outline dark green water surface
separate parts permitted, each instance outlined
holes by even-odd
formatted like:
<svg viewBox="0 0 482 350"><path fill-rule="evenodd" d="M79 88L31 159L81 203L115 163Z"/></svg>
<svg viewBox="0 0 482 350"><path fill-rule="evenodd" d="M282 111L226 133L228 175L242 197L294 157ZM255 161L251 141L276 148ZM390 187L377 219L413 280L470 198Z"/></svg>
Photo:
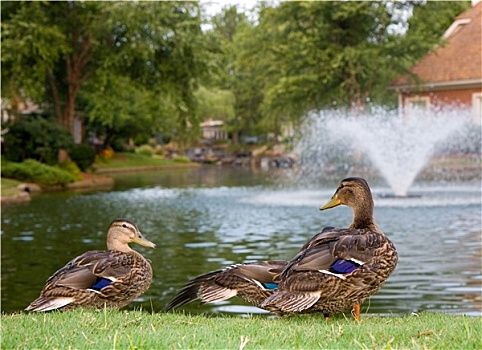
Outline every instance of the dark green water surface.
<svg viewBox="0 0 482 350"><path fill-rule="evenodd" d="M278 181L279 174L241 169L203 167L203 168L122 174L115 175L116 187L110 192L58 192L35 195L29 204L2 206L1 310L8 313L22 310L37 297L47 278L70 260L88 250L105 249L106 231L112 219L123 217L132 219L149 240L157 244L156 250L132 245L152 262L155 278L150 289L128 307L160 312L181 286L194 276L240 262L270 259L290 259L306 240L328 225L340 227L349 225L352 215L350 209L341 206L321 213L318 208L333 195L336 184L332 182L314 186L295 186ZM371 185L375 198L375 216L378 224L396 245L400 257L397 269L383 288L363 305L363 312L400 314L424 310L451 312L481 315L481 195L480 183L415 184L410 191L420 196L409 198L384 198L380 195L389 191L385 185L376 183ZM196 302L185 307L188 312L262 313L235 298L225 303L199 306Z"/></svg>

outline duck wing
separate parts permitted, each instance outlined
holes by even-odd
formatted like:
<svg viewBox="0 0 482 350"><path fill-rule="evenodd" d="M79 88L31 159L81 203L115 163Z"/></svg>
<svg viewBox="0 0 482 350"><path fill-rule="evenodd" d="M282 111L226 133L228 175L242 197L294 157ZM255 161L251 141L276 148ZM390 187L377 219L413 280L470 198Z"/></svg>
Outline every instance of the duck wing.
<svg viewBox="0 0 482 350"><path fill-rule="evenodd" d="M365 230L349 229L329 229L317 234L304 245L301 250L286 266L280 276L280 282L277 290L260 305L262 307L275 313L296 312L301 312L313 306L319 299L327 286L326 281L334 276L342 280L372 259L374 248L381 245L378 233Z"/></svg>
<svg viewBox="0 0 482 350"><path fill-rule="evenodd" d="M371 233L366 230L350 229L332 229L322 232L316 235L305 244L297 255L288 263L281 276L282 279L294 271L302 271L311 270L316 271L323 270L327 270L333 267L338 272L343 273L343 267L349 268L351 265L350 261L359 266L369 261L373 255L373 249L380 247L381 243L379 238L379 234L375 232ZM346 265L341 265L343 261L347 262Z"/></svg>
<svg viewBox="0 0 482 350"><path fill-rule="evenodd" d="M237 295L252 304L258 306L271 294L273 289L277 288L279 280L279 276L288 262L279 260L275 260L240 264L234 265L224 269L211 272L197 277L191 280L183 287L179 291L173 300L166 306L166 310L178 307L197 299L204 303L211 303L226 300Z"/></svg>
<svg viewBox="0 0 482 350"><path fill-rule="evenodd" d="M65 266L52 275L48 280L44 289L48 289L54 286L62 286L77 289L89 289L100 290L114 281L120 280L129 274L132 264L132 259L129 255L122 252L108 250L87 252L72 260Z"/></svg>

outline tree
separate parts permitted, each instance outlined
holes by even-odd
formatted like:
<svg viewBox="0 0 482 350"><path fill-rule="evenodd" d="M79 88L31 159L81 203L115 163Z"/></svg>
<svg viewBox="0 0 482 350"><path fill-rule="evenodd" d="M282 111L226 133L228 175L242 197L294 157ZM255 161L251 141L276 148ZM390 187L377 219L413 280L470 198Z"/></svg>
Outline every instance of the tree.
<svg viewBox="0 0 482 350"><path fill-rule="evenodd" d="M379 2L287 2L274 9L267 9L261 14L260 25L265 27L264 31L272 33L269 41L277 44L268 46L275 52L282 70L274 71L276 77L266 80L271 82L266 88L266 98L262 104L278 106L278 110L291 111L302 115L308 110L336 104L362 108L370 94L374 85L378 83L380 70L387 65L385 58L385 45L389 39L387 28L393 21L383 4Z"/></svg>
<svg viewBox="0 0 482 350"><path fill-rule="evenodd" d="M412 63L420 58L437 45L443 45L443 41L442 34L446 31L457 16L471 6L471 1L411 1L405 5L411 9L412 14L407 21L407 30L401 38L398 48L404 50L406 55L410 56Z"/></svg>
<svg viewBox="0 0 482 350"><path fill-rule="evenodd" d="M198 101L198 112L201 119L210 119L226 121L231 120L234 115L234 97L231 91L214 88L209 89L203 86L201 86L195 94L196 98Z"/></svg>
<svg viewBox="0 0 482 350"><path fill-rule="evenodd" d="M235 6L229 6L222 9L221 13L217 15L212 19L213 29L210 34L218 44L221 52L218 59L218 64L222 67L219 75L215 82L216 86L222 90L229 91L233 97L232 102L232 106L234 113L226 115L227 131L232 134L233 143L238 144L241 132L249 133L247 132L255 133L256 127L256 120L259 115L258 110L258 106L261 100L261 93L256 84L256 80L247 71L243 71L238 64L238 56L240 52L237 42L237 38L240 32L244 30L249 30L252 26L244 14L239 12Z"/></svg>
<svg viewBox="0 0 482 350"><path fill-rule="evenodd" d="M433 45L440 42L442 33L459 13L467 7L467 3L445 2L394 2L390 1L362 2L335 1L331 2L282 2L277 6L261 6L258 24L243 35L239 30L236 38L240 45L236 46L238 72L250 73L249 78L255 80L262 95L260 124L269 125L275 132L283 121L296 121L308 111L322 108L347 107L357 110L364 109L368 103L395 103L394 95L387 92L387 87L395 77L405 71ZM413 16L408 21L409 28L406 34L395 29L404 23L400 15L413 9Z"/></svg>
<svg viewBox="0 0 482 350"><path fill-rule="evenodd" d="M132 3L113 4L107 25L111 26L111 32L115 34L115 43L112 54L103 60L94 79L89 80L89 87L82 96L90 120L105 129L109 135L108 140L117 135L125 137L128 132L150 134L161 133L167 137L176 139L181 145L198 136L199 120L194 93L197 89L198 81L209 76L210 69L208 66L210 51L207 47L200 26L201 20L197 2L150 2Z"/></svg>
<svg viewBox="0 0 482 350"><path fill-rule="evenodd" d="M157 106L161 112L168 112L161 116L175 120L177 136L183 139L195 133L198 122L196 115L196 104L193 95L198 80L208 72L203 39L199 6L198 2L28 2L20 3L6 22L2 24L3 30L2 45L3 51L2 62L6 71L1 74L9 87L8 95L13 96L21 92L25 97L38 102L48 102L60 122L72 131L75 114L89 116L90 120L113 128L113 123L128 119L134 120L148 109L149 115L140 119L153 121L152 115ZM124 97L126 93L149 102L148 107L138 111L130 104L118 100L119 95ZM112 106L103 102L106 97L112 102ZM164 103L169 104L169 108L159 108Z"/></svg>
<svg viewBox="0 0 482 350"><path fill-rule="evenodd" d="M2 61L8 65L11 78L6 81L17 80L21 85L16 87L25 93L26 97L38 102L44 102L48 95L58 121L73 132L73 127L76 98L83 83L92 74L93 70L90 65L95 41L93 23L100 22L100 14L99 6L94 3L61 2L55 3L37 2L19 4L18 9L8 22L2 23L4 34L2 40L2 45L6 54L2 56Z"/></svg>

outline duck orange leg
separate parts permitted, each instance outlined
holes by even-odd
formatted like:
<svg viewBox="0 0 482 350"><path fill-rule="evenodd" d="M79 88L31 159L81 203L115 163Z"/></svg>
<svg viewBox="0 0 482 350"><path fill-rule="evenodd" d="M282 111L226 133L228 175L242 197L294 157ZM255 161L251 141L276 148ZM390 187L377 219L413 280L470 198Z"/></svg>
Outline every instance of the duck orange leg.
<svg viewBox="0 0 482 350"><path fill-rule="evenodd" d="M358 303L353 305L352 314L357 322L360 321L360 305Z"/></svg>

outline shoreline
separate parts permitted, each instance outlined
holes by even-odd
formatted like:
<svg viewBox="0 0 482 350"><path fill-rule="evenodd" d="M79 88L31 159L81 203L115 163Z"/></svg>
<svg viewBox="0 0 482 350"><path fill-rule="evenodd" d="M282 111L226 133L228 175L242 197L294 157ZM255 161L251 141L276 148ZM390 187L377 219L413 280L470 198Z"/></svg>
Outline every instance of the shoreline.
<svg viewBox="0 0 482 350"><path fill-rule="evenodd" d="M11 191L17 192L12 194L7 195L1 194L1 204L5 205L31 202L31 193L36 193L69 190L91 190L100 189L109 190L113 188L114 184L114 179L107 175L111 174L124 173L143 171L154 171L158 170L195 167L202 166L199 164L195 163L193 164L180 164L153 166L126 167L116 168L95 169L95 173L82 173L82 179L68 184L65 186L52 186L43 190L39 185L32 183L20 183L16 188L12 188Z"/></svg>
<svg viewBox="0 0 482 350"><path fill-rule="evenodd" d="M114 185L114 179L110 177L91 173L82 173L82 180L77 181L66 185L67 186L55 186L45 189L41 189L40 186L34 183L20 183L16 188L17 193L5 196L2 192L1 201L1 205L9 204L26 203L31 201L31 193L36 193L65 190L84 189L111 189Z"/></svg>
<svg viewBox="0 0 482 350"><path fill-rule="evenodd" d="M95 169L95 173L82 173L82 180L77 181L64 186L55 186L45 189L41 189L36 183L21 183L17 187L10 190L8 195L1 194L1 205L24 203L31 201L31 193L35 193L66 190L83 190L87 189L91 190L100 189L111 190L114 185L114 179L108 175L113 174L171 169L181 169L185 168L202 167L201 163L194 162L189 164L158 165L152 166L127 167L111 168L101 168ZM443 160L435 158L418 174L417 178L424 180L433 180L437 178L441 180L452 181L456 181L481 180L480 172L481 168L480 158L476 158L473 155L469 156L456 156L443 159ZM246 164L252 165L253 161ZM12 194L11 191L16 192Z"/></svg>

